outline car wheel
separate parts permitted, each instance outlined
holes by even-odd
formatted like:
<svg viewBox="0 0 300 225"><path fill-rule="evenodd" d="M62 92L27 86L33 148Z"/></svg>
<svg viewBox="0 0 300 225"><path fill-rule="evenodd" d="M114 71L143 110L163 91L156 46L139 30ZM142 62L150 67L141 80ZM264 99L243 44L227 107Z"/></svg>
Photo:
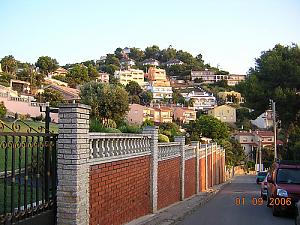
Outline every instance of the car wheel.
<svg viewBox="0 0 300 225"><path fill-rule="evenodd" d="M280 214L280 209L277 207L273 205L272 210L272 212L273 216L277 216L276 217L280 216L281 212Z"/></svg>

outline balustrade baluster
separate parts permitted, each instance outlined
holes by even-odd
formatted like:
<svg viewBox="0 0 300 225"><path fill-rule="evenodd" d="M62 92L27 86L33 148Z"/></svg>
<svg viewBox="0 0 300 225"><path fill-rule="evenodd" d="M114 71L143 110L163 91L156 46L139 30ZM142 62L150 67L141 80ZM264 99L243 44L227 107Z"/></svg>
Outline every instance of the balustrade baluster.
<svg viewBox="0 0 300 225"><path fill-rule="evenodd" d="M96 139L95 142L96 156L94 157L99 158L100 156L100 150L99 145L100 139Z"/></svg>
<svg viewBox="0 0 300 225"><path fill-rule="evenodd" d="M117 143L119 140L118 138L115 138L111 139L111 145L113 149L113 155L115 156L119 155Z"/></svg>
<svg viewBox="0 0 300 225"><path fill-rule="evenodd" d="M135 140L137 141L136 142L137 152L139 153L143 152L142 151L141 147L142 149L141 143L141 139L139 138Z"/></svg>
<svg viewBox="0 0 300 225"><path fill-rule="evenodd" d="M94 158L93 155L93 139L90 139L89 142L90 147L89 148L89 157L90 159Z"/></svg>
<svg viewBox="0 0 300 225"><path fill-rule="evenodd" d="M108 139L104 138L103 140L104 144L103 142L104 147L103 152L104 152L104 156L107 157L109 157L110 156Z"/></svg>
<svg viewBox="0 0 300 225"><path fill-rule="evenodd" d="M98 146L99 144L99 156L100 158L104 158L105 156L104 152L105 150L104 139L99 139Z"/></svg>

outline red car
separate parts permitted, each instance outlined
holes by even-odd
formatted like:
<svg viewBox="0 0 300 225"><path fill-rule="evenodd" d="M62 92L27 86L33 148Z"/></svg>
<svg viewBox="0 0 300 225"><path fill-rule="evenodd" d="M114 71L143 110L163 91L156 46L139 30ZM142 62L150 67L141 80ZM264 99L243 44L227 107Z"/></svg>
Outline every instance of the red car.
<svg viewBox="0 0 300 225"><path fill-rule="evenodd" d="M281 212L291 212L295 213L296 209L296 204L300 199L300 162L292 161L282 160L273 164L270 170L270 176L267 177L267 206L272 208L273 216L280 216Z"/></svg>

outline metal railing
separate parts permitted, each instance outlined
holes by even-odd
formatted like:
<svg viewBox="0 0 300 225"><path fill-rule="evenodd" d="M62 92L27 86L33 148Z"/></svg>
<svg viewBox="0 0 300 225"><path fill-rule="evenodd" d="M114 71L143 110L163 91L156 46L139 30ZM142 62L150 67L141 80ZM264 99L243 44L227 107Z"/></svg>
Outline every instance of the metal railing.
<svg viewBox="0 0 300 225"><path fill-rule="evenodd" d="M20 128L20 124L17 125L13 123L10 127L0 120L0 224L12 224L18 221L52 208L56 205L56 145L57 135L40 132L25 123L21 125L27 126L27 133L19 132Z"/></svg>

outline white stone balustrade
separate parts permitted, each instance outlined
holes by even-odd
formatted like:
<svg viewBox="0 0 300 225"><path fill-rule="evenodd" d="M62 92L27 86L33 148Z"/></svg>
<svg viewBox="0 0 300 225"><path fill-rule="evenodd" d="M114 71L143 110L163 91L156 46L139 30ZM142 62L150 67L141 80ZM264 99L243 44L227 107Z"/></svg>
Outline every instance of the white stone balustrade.
<svg viewBox="0 0 300 225"><path fill-rule="evenodd" d="M99 133L89 133L89 143L90 147L89 156L90 162L108 161L136 156L145 155L150 155L150 136L143 134L121 134Z"/></svg>
<svg viewBox="0 0 300 225"><path fill-rule="evenodd" d="M186 160L196 157L196 148L193 146L186 145L185 148L185 160Z"/></svg>
<svg viewBox="0 0 300 225"><path fill-rule="evenodd" d="M171 142L169 143L158 143L158 161L163 160L180 156L180 143L175 142Z"/></svg>

